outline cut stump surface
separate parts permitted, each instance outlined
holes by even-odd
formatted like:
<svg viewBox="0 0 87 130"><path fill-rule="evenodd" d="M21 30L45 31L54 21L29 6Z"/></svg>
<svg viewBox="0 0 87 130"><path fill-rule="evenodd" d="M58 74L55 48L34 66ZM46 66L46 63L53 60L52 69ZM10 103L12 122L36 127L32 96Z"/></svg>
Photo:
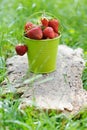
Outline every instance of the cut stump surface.
<svg viewBox="0 0 87 130"><path fill-rule="evenodd" d="M21 93L22 102L20 105L21 108L23 108L27 106L35 105L38 109L53 110L63 111L66 110L71 112L75 112L82 108L82 107L87 105L87 93L83 88L82 79L81 81L82 74L85 64L85 62L82 57L83 53L81 48L76 49L74 50L64 45L60 45L58 49L57 67L56 71L49 74L37 75L36 75L32 73L27 73L28 67L27 55L21 56L23 57L19 56L16 55L8 59L7 60L8 78L12 88L7 88L13 90L13 88L15 89L17 93ZM36 77L36 81L35 79Z"/></svg>

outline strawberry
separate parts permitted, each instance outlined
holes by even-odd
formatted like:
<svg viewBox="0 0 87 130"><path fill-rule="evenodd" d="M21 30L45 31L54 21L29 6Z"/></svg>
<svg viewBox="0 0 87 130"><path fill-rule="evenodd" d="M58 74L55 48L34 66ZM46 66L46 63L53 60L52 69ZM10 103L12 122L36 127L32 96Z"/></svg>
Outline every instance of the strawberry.
<svg viewBox="0 0 87 130"><path fill-rule="evenodd" d="M54 31L52 27L46 27L43 31L43 37L52 39L53 37L54 39L55 35Z"/></svg>
<svg viewBox="0 0 87 130"><path fill-rule="evenodd" d="M52 19L50 20L49 21L49 26L53 28L56 33L58 33L58 31L59 23L57 19Z"/></svg>
<svg viewBox="0 0 87 130"><path fill-rule="evenodd" d="M26 45L22 45L20 44L16 46L15 49L17 54L21 56L22 56L26 53L28 49Z"/></svg>
<svg viewBox="0 0 87 130"><path fill-rule="evenodd" d="M28 38L35 39L39 40L42 39L43 35L41 27L38 26L33 28L28 31L27 31L26 35Z"/></svg>
<svg viewBox="0 0 87 130"><path fill-rule="evenodd" d="M55 37L58 37L58 33L55 32Z"/></svg>
<svg viewBox="0 0 87 130"><path fill-rule="evenodd" d="M55 31L55 37L57 37L61 34L58 32L57 34Z"/></svg>
<svg viewBox="0 0 87 130"><path fill-rule="evenodd" d="M43 26L47 27L49 22L49 20L47 18L43 17L42 19L41 17L41 22Z"/></svg>
<svg viewBox="0 0 87 130"><path fill-rule="evenodd" d="M25 32L26 32L31 29L34 25L32 22L27 22L24 27Z"/></svg>

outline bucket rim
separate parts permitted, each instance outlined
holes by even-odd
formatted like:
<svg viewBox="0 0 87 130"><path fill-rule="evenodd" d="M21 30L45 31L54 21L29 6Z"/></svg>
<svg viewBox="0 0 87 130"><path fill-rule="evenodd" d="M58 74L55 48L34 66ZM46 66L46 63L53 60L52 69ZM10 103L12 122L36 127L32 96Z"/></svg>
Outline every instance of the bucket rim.
<svg viewBox="0 0 87 130"><path fill-rule="evenodd" d="M23 36L25 40L26 39L32 41L45 41L43 42L48 41L53 41L60 38L61 37L61 33L59 36L52 39L40 39L42 40L31 39L25 36Z"/></svg>

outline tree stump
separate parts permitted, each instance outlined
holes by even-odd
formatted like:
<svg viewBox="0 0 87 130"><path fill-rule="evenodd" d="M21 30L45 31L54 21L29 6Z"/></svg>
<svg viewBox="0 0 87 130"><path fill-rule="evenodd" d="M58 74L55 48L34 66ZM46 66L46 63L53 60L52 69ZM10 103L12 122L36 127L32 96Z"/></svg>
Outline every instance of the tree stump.
<svg viewBox="0 0 87 130"><path fill-rule="evenodd" d="M27 106L31 106L34 105L37 109L50 110L64 111L66 110L71 112L75 112L79 110L83 107L87 105L87 93L83 88L82 80L81 79L83 70L85 66L85 62L83 58L82 59L83 53L81 48L73 49L70 48L70 47L63 45L59 45L58 49L57 66L57 67L56 71L52 72L52 73L40 75L36 75L27 71L28 69L28 64L27 55L21 56L16 55L12 57L7 59L8 78L11 85L11 87L7 89L10 90L14 90L21 95L20 97L22 100L20 107L23 108Z"/></svg>

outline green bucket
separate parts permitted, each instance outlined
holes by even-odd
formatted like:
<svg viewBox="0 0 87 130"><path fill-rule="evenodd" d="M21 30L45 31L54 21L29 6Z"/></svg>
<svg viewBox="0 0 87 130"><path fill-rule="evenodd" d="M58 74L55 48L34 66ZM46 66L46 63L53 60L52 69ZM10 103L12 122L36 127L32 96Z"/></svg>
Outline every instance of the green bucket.
<svg viewBox="0 0 87 130"><path fill-rule="evenodd" d="M60 37L60 36L53 39L38 40L30 39L26 37L24 37L24 42L27 46L28 48L27 57L28 55L29 70L30 72L39 73L48 73L52 72L56 70L56 63L57 59L58 47Z"/></svg>

